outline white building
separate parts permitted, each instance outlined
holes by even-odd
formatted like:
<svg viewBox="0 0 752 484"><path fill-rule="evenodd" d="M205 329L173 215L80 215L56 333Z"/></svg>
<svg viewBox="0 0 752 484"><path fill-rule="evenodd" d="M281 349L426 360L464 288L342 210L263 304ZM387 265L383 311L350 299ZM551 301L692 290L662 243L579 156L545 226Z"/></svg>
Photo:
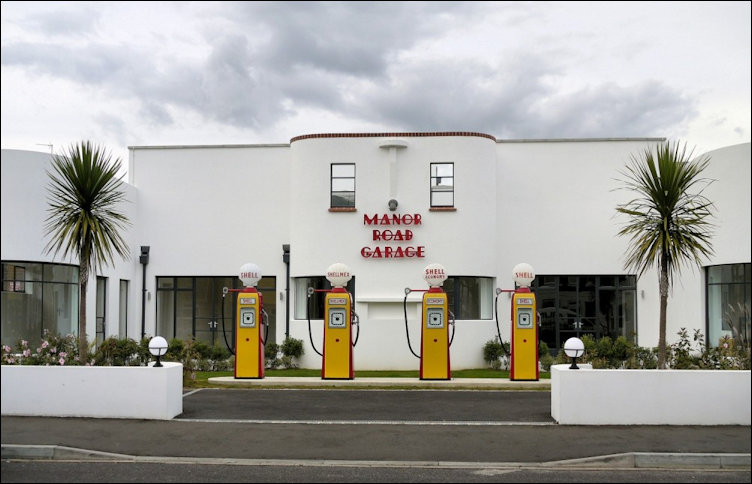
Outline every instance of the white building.
<svg viewBox="0 0 752 484"><path fill-rule="evenodd" d="M643 347L657 346L659 301L657 270L639 278L623 269L628 240L616 235L624 220L616 216L616 206L634 195L621 189L621 173L632 156L664 139L498 140L481 132L312 134L296 137L287 144L212 146L131 146L125 212L133 224L125 235L133 256L92 277L87 312L88 338L153 336L195 338L221 345L232 340L234 305L228 295L223 304L222 287L239 287L238 270L247 261L259 265L264 277L259 285L272 326L269 339L280 343L287 335L304 341L302 367L319 368L322 360L310 345L322 346L321 304L311 304L310 337L306 308L308 286L323 287L326 268L336 262L345 263L354 276L351 288L360 322L354 369L418 369L407 338L416 349L420 336L420 295L407 297L407 325L404 316L405 288L426 289L422 269L431 262L443 265L451 278L445 284L456 321L450 353L452 369L483 367L482 346L497 334L496 313L503 341L509 341L509 299L505 292L496 300L496 288L513 289L512 267L524 261L538 273L533 285L541 315L541 339L555 352L570 335L590 333L597 337L625 335ZM57 260L45 253L44 221L46 217L49 153L2 150L2 343L14 344L19 337L37 341L44 329L63 334L77 330L77 261ZM716 206L714 254L701 268L684 267L669 297L667 338L672 343L681 328L702 330L711 345L729 330L723 314L728 304L750 304L750 143L708 152L711 162L703 176L715 180L704 193ZM147 264L141 264L141 246L149 248Z"/></svg>

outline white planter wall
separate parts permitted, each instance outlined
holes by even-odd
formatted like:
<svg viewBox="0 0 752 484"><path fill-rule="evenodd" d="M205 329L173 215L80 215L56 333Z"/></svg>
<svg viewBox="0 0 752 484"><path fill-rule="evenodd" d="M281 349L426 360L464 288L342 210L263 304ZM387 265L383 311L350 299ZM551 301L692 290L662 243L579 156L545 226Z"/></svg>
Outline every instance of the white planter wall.
<svg viewBox="0 0 752 484"><path fill-rule="evenodd" d="M162 367L52 366L1 365L1 415L145 419L169 420L183 412L182 394L183 368L181 363L164 362Z"/></svg>
<svg viewBox="0 0 752 484"><path fill-rule="evenodd" d="M750 425L750 370L643 370L593 369L581 364L579 370L569 369L569 365L553 365L551 369L551 416L560 424L583 425Z"/></svg>

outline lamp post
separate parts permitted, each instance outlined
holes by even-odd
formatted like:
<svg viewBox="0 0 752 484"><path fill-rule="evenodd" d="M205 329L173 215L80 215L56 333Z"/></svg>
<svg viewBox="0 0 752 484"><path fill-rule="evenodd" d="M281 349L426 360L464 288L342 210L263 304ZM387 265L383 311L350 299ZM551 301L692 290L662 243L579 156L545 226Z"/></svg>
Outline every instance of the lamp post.
<svg viewBox="0 0 752 484"><path fill-rule="evenodd" d="M585 348L584 344L582 340L576 337L572 337L567 340L564 345L564 351L567 356L573 359L569 369L579 369L576 363L576 359L580 357L584 354Z"/></svg>
<svg viewBox="0 0 752 484"><path fill-rule="evenodd" d="M167 342L164 337L158 336L154 336L149 342L149 350L152 355L156 357L156 363L152 366L157 367L162 367L160 359L167 351L168 346Z"/></svg>

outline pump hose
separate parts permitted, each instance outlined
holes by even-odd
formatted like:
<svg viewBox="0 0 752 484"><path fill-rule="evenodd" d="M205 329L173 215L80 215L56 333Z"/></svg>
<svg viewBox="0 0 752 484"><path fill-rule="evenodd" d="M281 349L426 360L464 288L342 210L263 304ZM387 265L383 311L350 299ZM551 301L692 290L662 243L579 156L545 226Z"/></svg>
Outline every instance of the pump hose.
<svg viewBox="0 0 752 484"><path fill-rule="evenodd" d="M268 341L269 324L268 321L268 314L262 307L262 323L265 327L264 337L261 341L262 345L266 345L266 341Z"/></svg>
<svg viewBox="0 0 752 484"><path fill-rule="evenodd" d="M408 287L405 290L405 296L403 302L404 315L406 332L407 338L408 346L411 352L415 357L420 359L419 355L415 353L411 346L408 325L407 312L406 307L406 303L407 297L411 291Z"/></svg>
<svg viewBox="0 0 752 484"><path fill-rule="evenodd" d="M357 331L356 336L354 341L351 346L356 347L359 336L360 329L359 324L359 318L357 314L354 310L354 300L353 295L349 294L351 302L351 331L352 329L352 324L357 325Z"/></svg>
<svg viewBox="0 0 752 484"><path fill-rule="evenodd" d="M313 292L309 291L307 298L306 311L308 323L309 332L309 336L311 345L314 350L318 355L323 357L323 354L317 350L313 341L311 328L310 311L310 299Z"/></svg>
<svg viewBox="0 0 752 484"><path fill-rule="evenodd" d="M226 286L223 290L221 308L222 306L222 330L225 343L227 348L231 355L235 355L234 350L230 346L227 340L225 328L225 320L224 303L227 290Z"/></svg>
<svg viewBox="0 0 752 484"><path fill-rule="evenodd" d="M494 306L495 318L497 330L497 332L502 349L502 350L506 356L509 356L505 346L501 337L498 316L498 304L497 304L499 293L497 293L495 299Z"/></svg>
<svg viewBox="0 0 752 484"><path fill-rule="evenodd" d="M451 320L452 330L452 334L448 345L450 348L456 331L455 320L454 314L450 311L449 312L450 316L451 314Z"/></svg>

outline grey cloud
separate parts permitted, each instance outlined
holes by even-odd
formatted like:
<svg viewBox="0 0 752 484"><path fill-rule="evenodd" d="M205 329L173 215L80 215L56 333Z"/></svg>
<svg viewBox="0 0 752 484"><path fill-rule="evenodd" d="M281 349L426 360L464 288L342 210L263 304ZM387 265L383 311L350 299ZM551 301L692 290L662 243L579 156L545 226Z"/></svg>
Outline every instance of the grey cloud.
<svg viewBox="0 0 752 484"><path fill-rule="evenodd" d="M17 20L18 25L29 31L40 31L50 35L69 37L84 36L95 32L101 16L100 12L96 9L82 4L80 9L56 8L54 1L51 5L55 10L34 10L30 13Z"/></svg>

